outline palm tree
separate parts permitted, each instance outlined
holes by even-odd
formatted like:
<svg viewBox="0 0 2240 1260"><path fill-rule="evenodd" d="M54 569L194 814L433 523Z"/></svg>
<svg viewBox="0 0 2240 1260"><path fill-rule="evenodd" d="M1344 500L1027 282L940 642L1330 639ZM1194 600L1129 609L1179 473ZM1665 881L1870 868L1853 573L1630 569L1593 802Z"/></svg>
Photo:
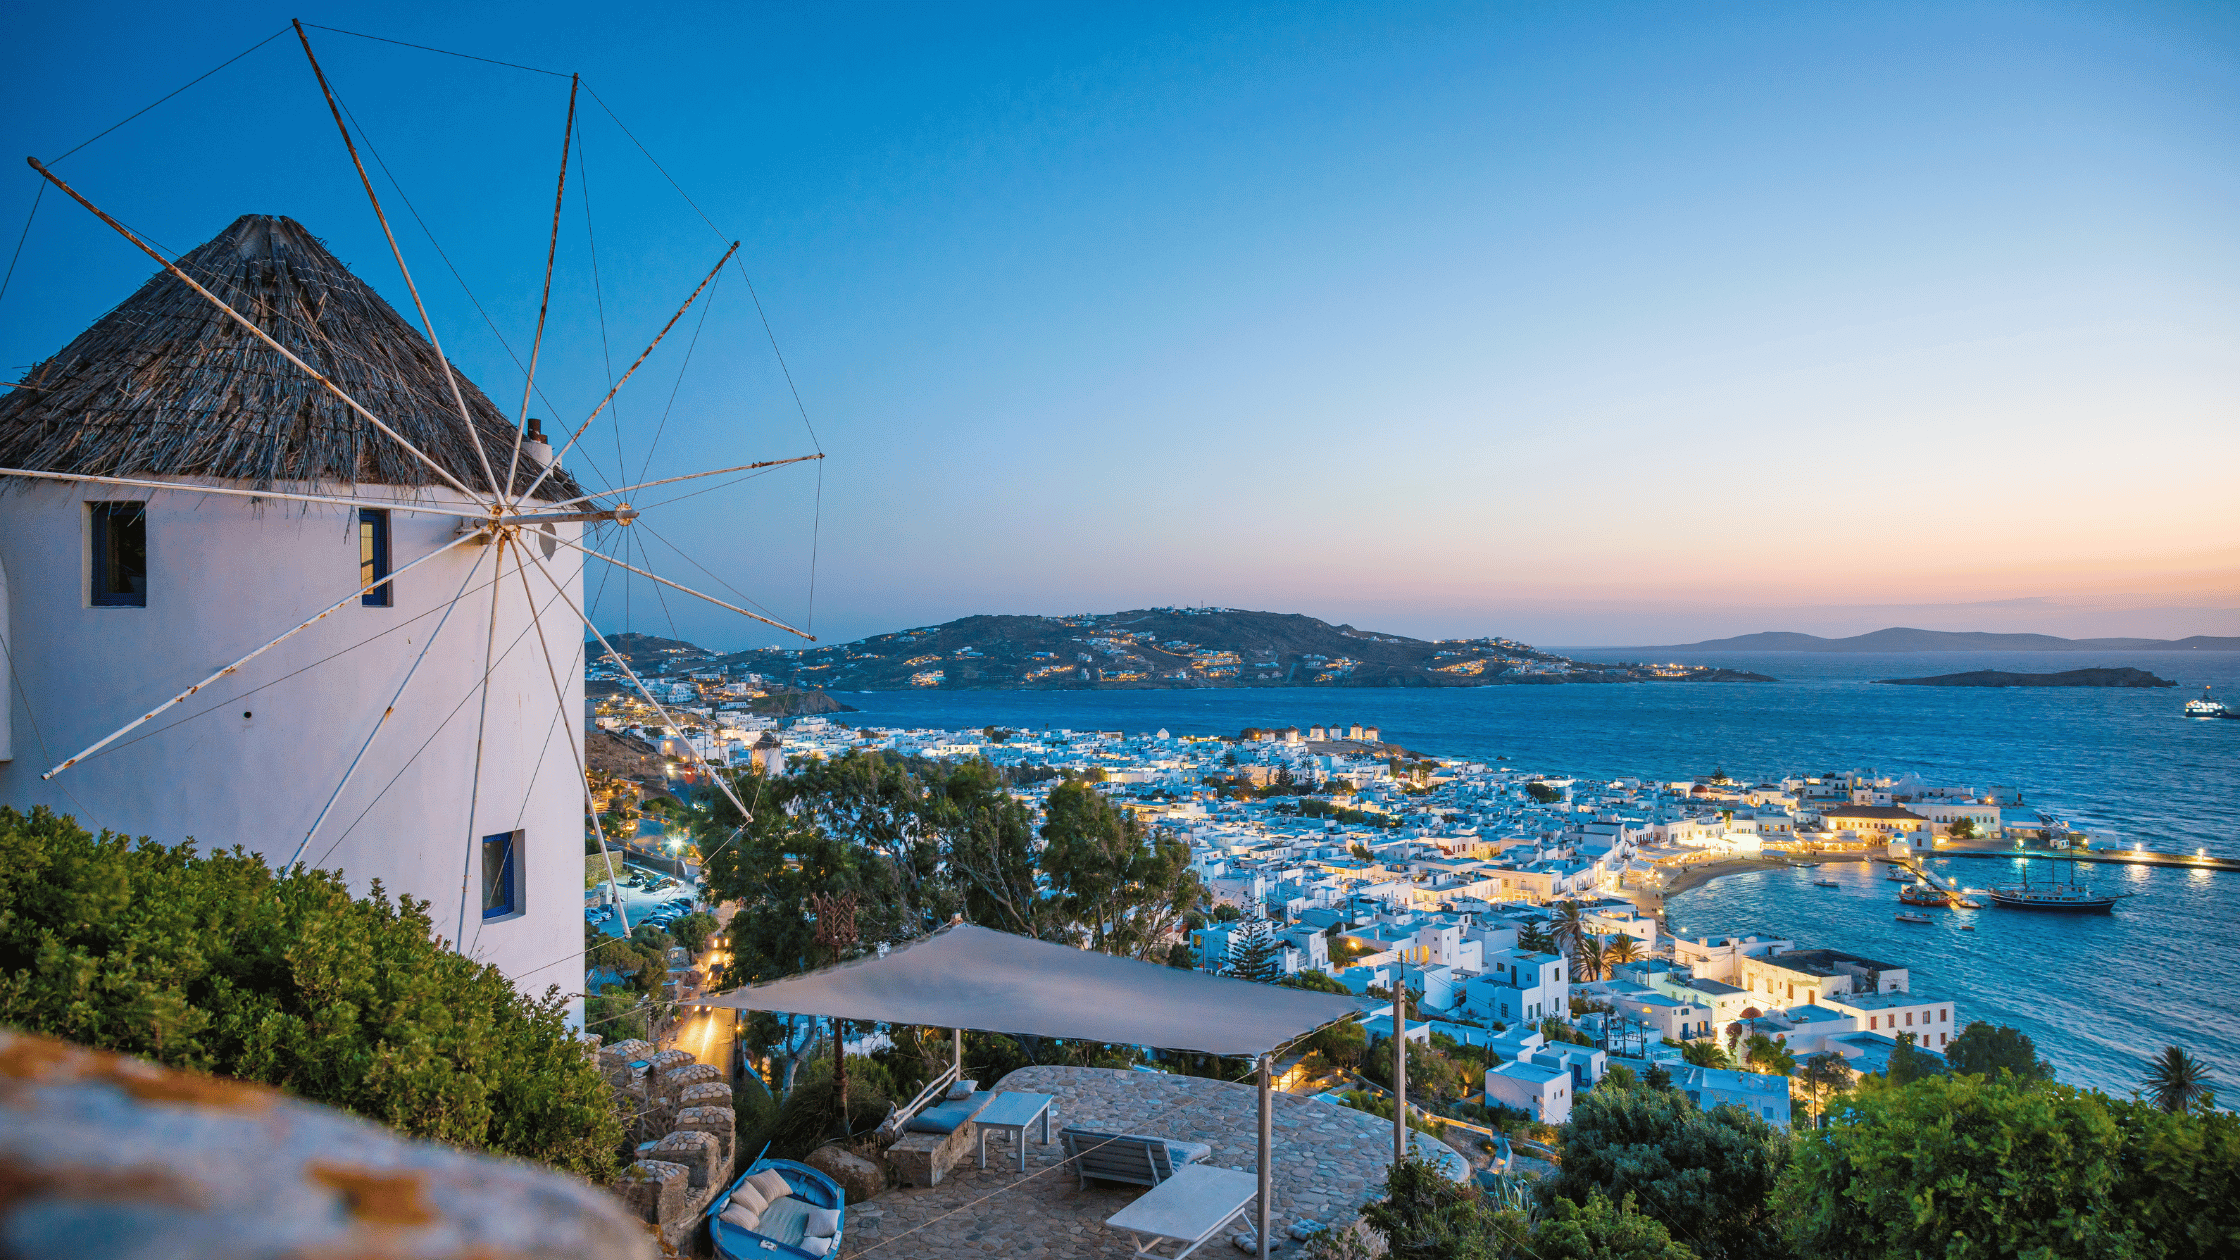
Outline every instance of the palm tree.
<svg viewBox="0 0 2240 1260"><path fill-rule="evenodd" d="M2194 1110L2208 1101L2212 1092L2211 1080L2206 1068L2179 1046L2171 1045L2153 1061L2144 1079L2146 1092L2157 1105L2167 1112L2182 1113Z"/></svg>
<svg viewBox="0 0 2240 1260"><path fill-rule="evenodd" d="M1590 981L1602 979L1606 967L1606 954L1600 937L1589 935L1582 938L1575 946L1573 957L1574 972L1578 978Z"/></svg>
<svg viewBox="0 0 2240 1260"><path fill-rule="evenodd" d="M1685 1061L1696 1066L1711 1068L1724 1068L1731 1062L1727 1053L1714 1038L1686 1042L1682 1048L1682 1056Z"/></svg>
<svg viewBox="0 0 2240 1260"><path fill-rule="evenodd" d="M1566 900L1560 907L1550 924L1550 934L1556 943L1576 946L1586 934L1585 915L1577 900Z"/></svg>
<svg viewBox="0 0 2240 1260"><path fill-rule="evenodd" d="M1631 935L1619 934L1607 945L1604 956L1605 962L1612 968L1640 960L1641 954L1635 939Z"/></svg>

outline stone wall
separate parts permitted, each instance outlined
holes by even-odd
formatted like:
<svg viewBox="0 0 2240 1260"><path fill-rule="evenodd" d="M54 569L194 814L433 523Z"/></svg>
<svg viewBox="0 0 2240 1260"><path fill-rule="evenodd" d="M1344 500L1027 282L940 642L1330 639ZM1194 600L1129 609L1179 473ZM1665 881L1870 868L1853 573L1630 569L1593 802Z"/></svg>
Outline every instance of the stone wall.
<svg viewBox="0 0 2240 1260"><path fill-rule="evenodd" d="M618 1107L628 1119L629 1136L639 1145L639 1159L618 1179L616 1188L630 1211L657 1231L664 1245L682 1254L704 1255L711 1247L701 1220L709 1204L735 1180L738 1159L734 1097L721 1069L699 1063L682 1050L655 1051L648 1042L633 1040L598 1049L599 1070L616 1092Z"/></svg>

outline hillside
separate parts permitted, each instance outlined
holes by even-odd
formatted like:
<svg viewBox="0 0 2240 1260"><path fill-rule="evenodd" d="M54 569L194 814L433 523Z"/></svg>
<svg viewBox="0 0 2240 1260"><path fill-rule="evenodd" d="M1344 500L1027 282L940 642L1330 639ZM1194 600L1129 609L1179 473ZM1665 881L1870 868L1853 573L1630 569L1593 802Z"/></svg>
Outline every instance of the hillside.
<svg viewBox="0 0 2240 1260"><path fill-rule="evenodd" d="M983 616L801 651L757 650L714 659L715 667L759 673L776 682L841 690L958 689L1163 689L1236 686L1295 687L1471 686L1534 683L1771 679L1712 668L1676 671L1577 662L1501 638L1427 641L1328 623L1305 615L1236 610L1167 608L1061 617ZM618 638L616 648L681 661L678 645L653 639L626 649Z"/></svg>
<svg viewBox="0 0 2240 1260"><path fill-rule="evenodd" d="M1796 632L1764 632L1689 644L1648 647L1596 649L1603 652L1883 652L2014 651L2240 651L2240 636L2196 636L2175 640L2136 638L2069 639L2034 633L1950 632L1896 627L1844 638L1828 638Z"/></svg>
<svg viewBox="0 0 2240 1260"><path fill-rule="evenodd" d="M2122 668L2087 668L2054 673L2019 673L1985 670L1920 678L1874 680L1879 683L1895 685L1962 687L2076 687L2169 688L2178 684L2147 671L2126 667Z"/></svg>

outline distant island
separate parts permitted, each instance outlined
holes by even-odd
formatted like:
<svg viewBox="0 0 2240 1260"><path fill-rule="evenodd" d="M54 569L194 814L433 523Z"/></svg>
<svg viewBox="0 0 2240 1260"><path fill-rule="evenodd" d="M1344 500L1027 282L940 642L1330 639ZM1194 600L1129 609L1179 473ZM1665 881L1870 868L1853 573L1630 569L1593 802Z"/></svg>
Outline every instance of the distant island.
<svg viewBox="0 0 2240 1260"><path fill-rule="evenodd" d="M2136 638L2070 639L2041 634L2019 633L1953 632L1895 627L1844 638L1828 638L1797 632L1765 632L1687 644L1646 647L1579 649L1600 652L1885 652L2034 651L2240 651L2240 636L2196 636L2175 640Z"/></svg>
<svg viewBox="0 0 2240 1260"><path fill-rule="evenodd" d="M1874 680L1881 684L1958 687L2099 687L2140 688L2175 687L2176 683L2140 669L2127 668L2087 668L2047 674L2032 674L1984 670L1920 678Z"/></svg>
<svg viewBox="0 0 2240 1260"><path fill-rule="evenodd" d="M1651 682L1774 682L1764 674L1715 667L1582 661L1498 636L1430 641L1332 624L1309 616L1222 608L1155 608L1063 616L985 615L838 644L797 649L760 649L723 655L680 641L626 633L609 639L639 673L753 675L768 686L793 691L1182 689L1217 687L1453 687ZM588 653L596 680L601 650L594 643Z"/></svg>

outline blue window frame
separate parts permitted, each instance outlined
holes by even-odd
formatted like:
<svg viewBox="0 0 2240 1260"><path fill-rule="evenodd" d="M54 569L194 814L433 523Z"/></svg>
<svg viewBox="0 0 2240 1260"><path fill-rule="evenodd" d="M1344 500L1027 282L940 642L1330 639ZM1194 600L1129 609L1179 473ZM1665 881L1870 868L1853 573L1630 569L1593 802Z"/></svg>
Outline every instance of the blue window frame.
<svg viewBox="0 0 2240 1260"><path fill-rule="evenodd" d="M521 912L523 905L520 854L523 831L516 830L482 837L482 864L483 884L482 917L486 921L510 916Z"/></svg>
<svg viewBox="0 0 2240 1260"><path fill-rule="evenodd" d="M89 502L91 556L90 603L97 607L143 607L147 605L148 553L146 502Z"/></svg>
<svg viewBox="0 0 2240 1260"><path fill-rule="evenodd" d="M390 554L390 513L383 509L360 509L358 515L360 578L362 587L388 577L391 573ZM362 605L370 607L389 607L392 603L393 584L383 581L380 585L364 591L361 597Z"/></svg>

